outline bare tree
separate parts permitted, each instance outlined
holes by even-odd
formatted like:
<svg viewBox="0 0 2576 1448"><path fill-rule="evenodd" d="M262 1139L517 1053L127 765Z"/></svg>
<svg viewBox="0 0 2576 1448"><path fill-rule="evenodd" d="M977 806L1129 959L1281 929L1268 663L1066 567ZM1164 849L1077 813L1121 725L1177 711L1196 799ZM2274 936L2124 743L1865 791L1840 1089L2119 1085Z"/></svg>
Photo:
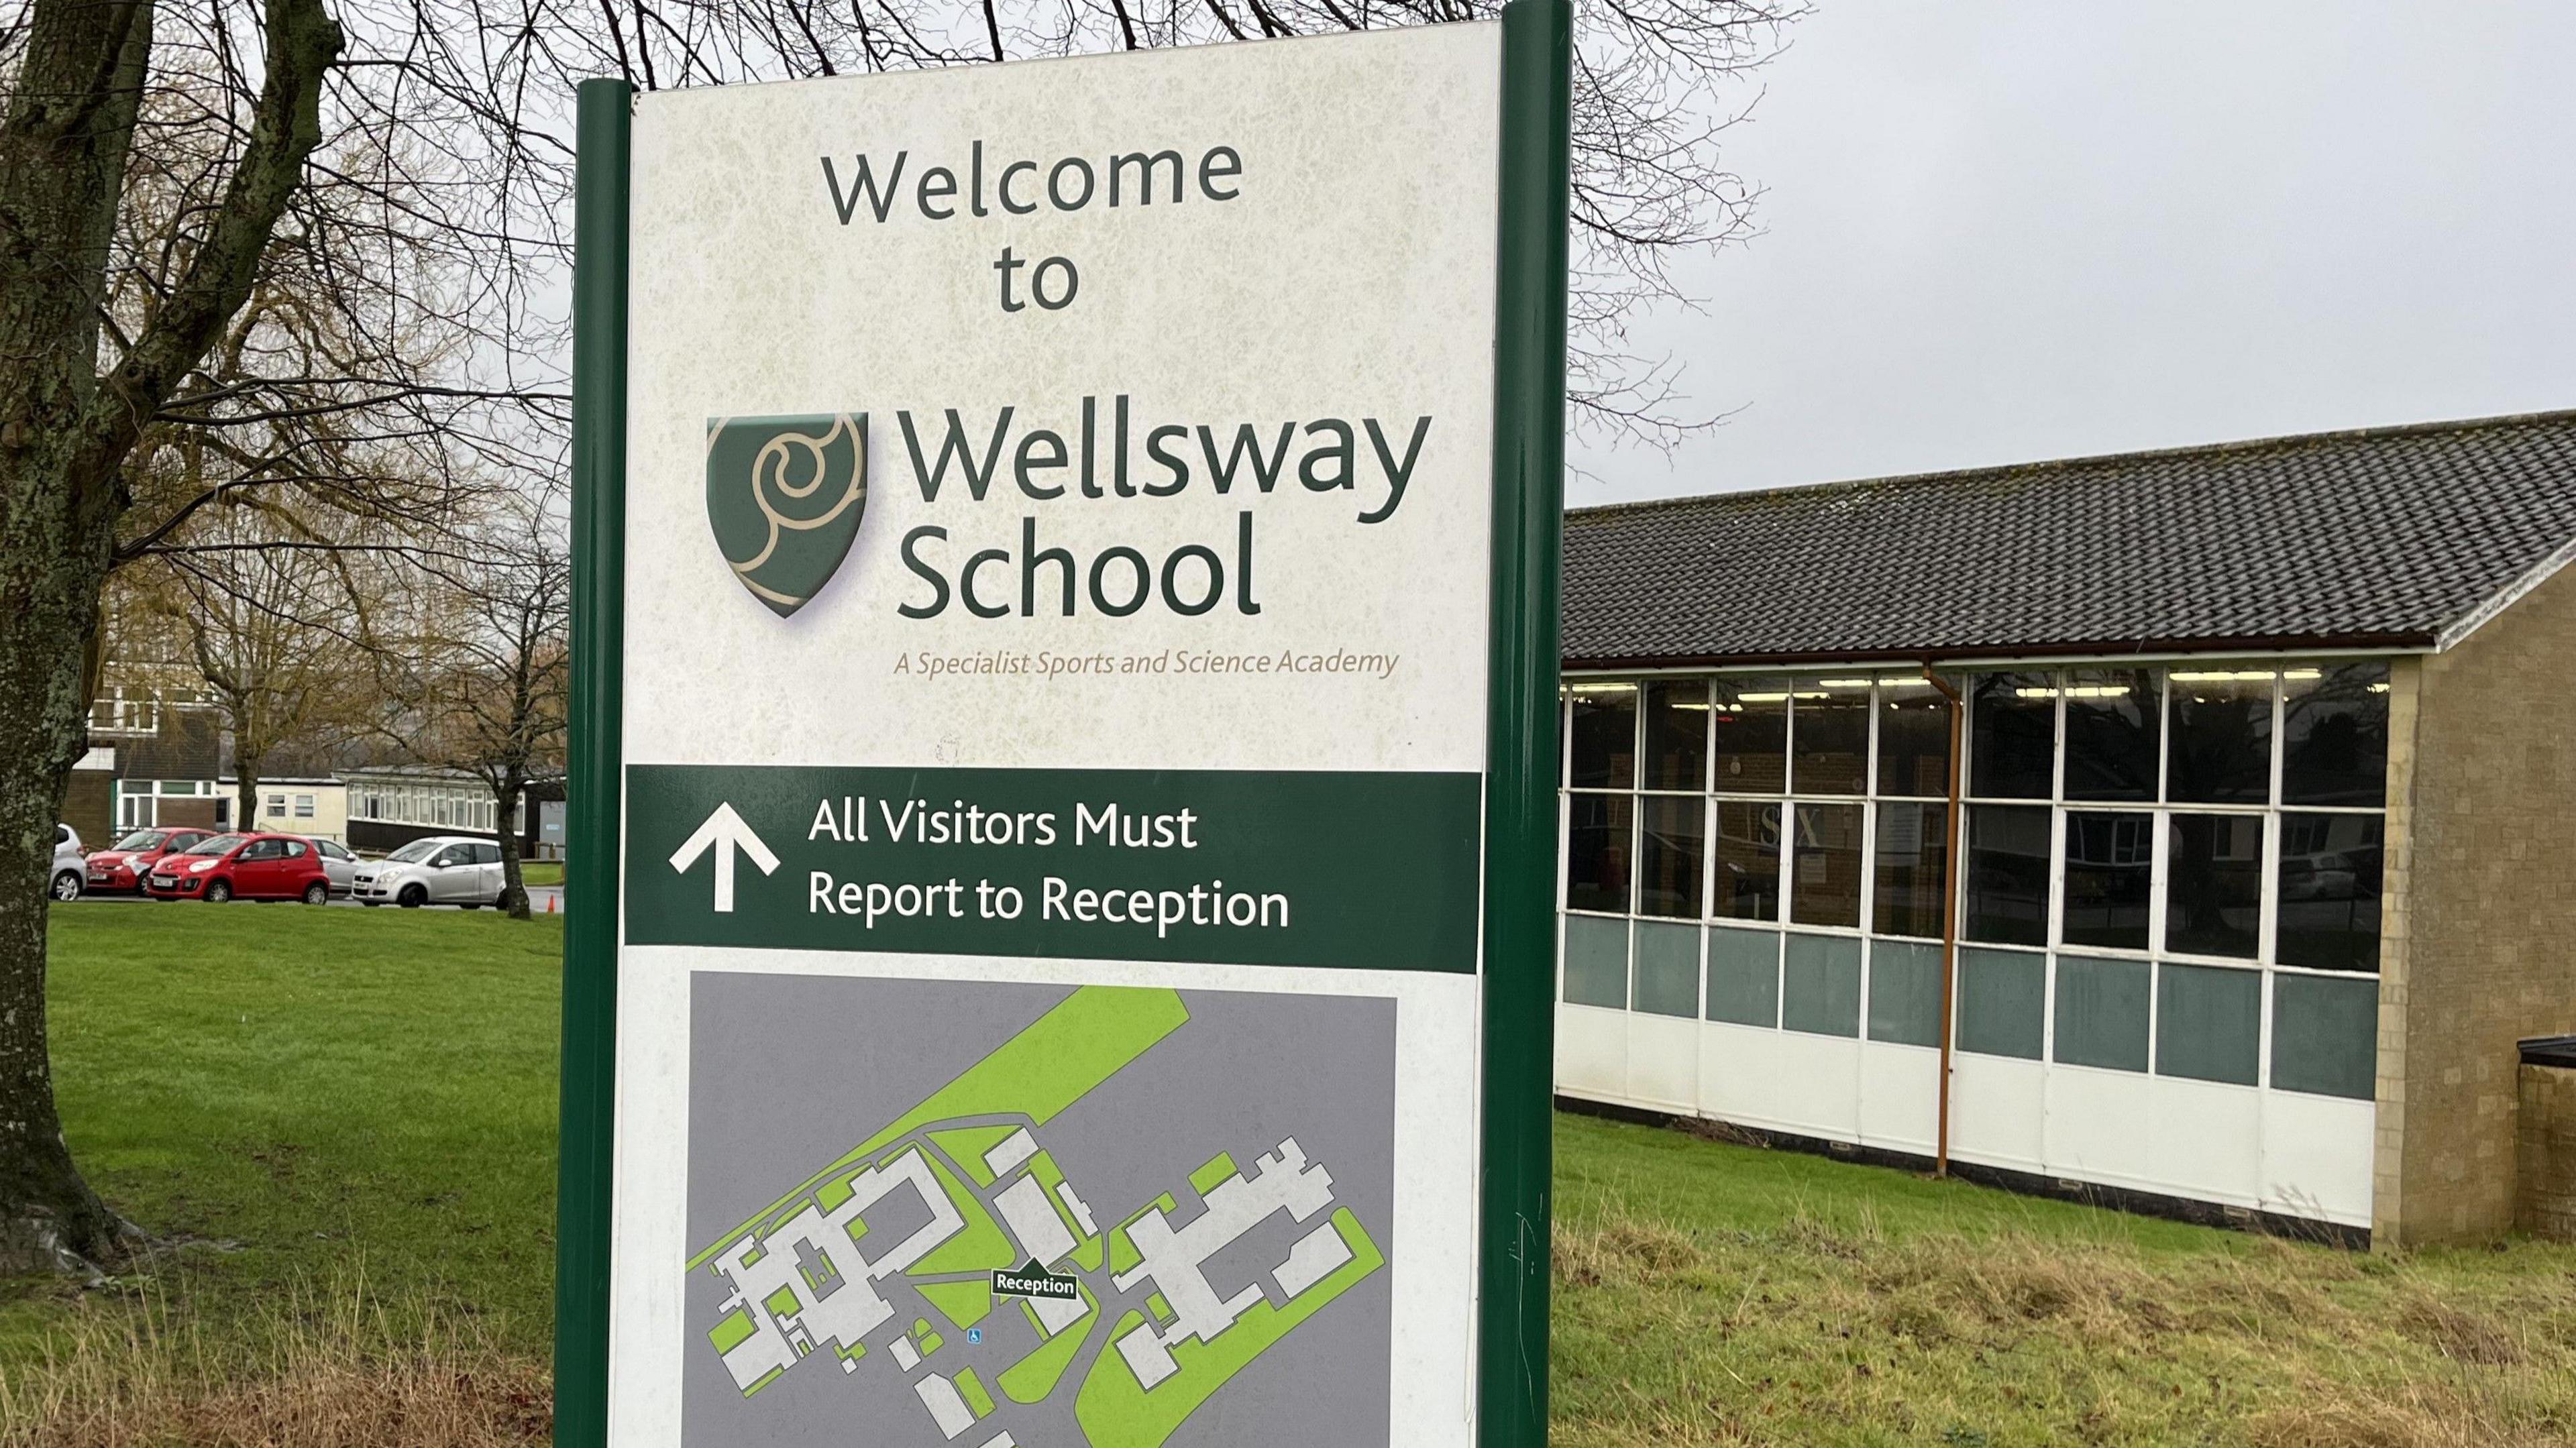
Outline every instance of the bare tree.
<svg viewBox="0 0 2576 1448"><path fill-rule="evenodd" d="M267 763L283 749L326 749L370 727L376 714L367 649L378 568L366 554L335 546L336 540L272 504L235 501L202 512L181 546L156 556L124 583L138 605L118 612L148 618L194 667L229 731L240 806L236 828L252 828Z"/></svg>
<svg viewBox="0 0 2576 1448"><path fill-rule="evenodd" d="M500 907L516 919L529 917L519 833L513 827L533 781L562 773L568 708L571 557L551 509L524 501L500 511L478 534L474 567L435 585L443 597L424 617L435 622L413 647L395 650L388 660L402 682L390 689L402 718L413 723L411 750L425 761L472 773L492 792L505 881Z"/></svg>
<svg viewBox="0 0 2576 1448"><path fill-rule="evenodd" d="M60 1134L45 1048L45 888L50 840L96 684L102 595L114 568L202 549L201 514L247 494L294 494L299 517L335 510L400 531L415 555L438 552L474 479L552 477L563 457L561 269L570 189L569 81L604 72L650 88L863 72L1490 18L1501 0L976 0L644 0L599 6L548 0L0 0L0 1268L101 1262L134 1239L80 1178ZM1649 438L1691 426L1670 414L1663 367L1628 355L1620 328L1642 300L1670 295L1669 258L1746 235L1753 191L1720 165L1714 142L1732 114L1720 86L1761 59L1803 0L1626 0L1580 9L1575 130L1577 414ZM341 542L271 540L268 547L341 548Z"/></svg>

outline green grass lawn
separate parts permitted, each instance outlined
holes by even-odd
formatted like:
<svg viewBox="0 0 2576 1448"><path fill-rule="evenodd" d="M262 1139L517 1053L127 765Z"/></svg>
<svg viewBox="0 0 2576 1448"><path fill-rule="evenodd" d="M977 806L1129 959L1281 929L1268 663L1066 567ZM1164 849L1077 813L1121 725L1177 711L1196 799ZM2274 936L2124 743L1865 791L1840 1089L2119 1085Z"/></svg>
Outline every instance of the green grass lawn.
<svg viewBox="0 0 2576 1448"><path fill-rule="evenodd" d="M562 861L523 861L521 867L523 884L530 887L561 886L564 882L565 867Z"/></svg>
<svg viewBox="0 0 2576 1448"><path fill-rule="evenodd" d="M546 1350L551 1318L560 916L515 922L485 912L325 910L294 905L100 904L54 911L51 992L57 1087L69 1141L93 1184L123 1213L157 1235L202 1241L154 1270L154 1285L183 1310L227 1316L300 1284L317 1289L360 1270L380 1293L425 1296L486 1323L502 1341L533 1354ZM74 1307L54 1291L21 1292L0 1314L0 1352Z"/></svg>
<svg viewBox="0 0 2576 1448"><path fill-rule="evenodd" d="M2249 1448L2412 1448L2568 1444L2576 1430L2576 1251L2539 1246L2379 1257L2127 1216L1644 1127L1560 1117L1553 1439L1565 1448L1658 1448L1662 1445L2245 1445ZM53 985L59 1086L71 1142L92 1179L119 1208L157 1233L200 1243L165 1257L124 1295L21 1282L0 1303L0 1380L37 1371L46 1353L115 1357L127 1321L195 1335L229 1392L281 1370L267 1347L283 1324L330 1327L359 1277L392 1317L359 1335L377 1346L417 1341L416 1319L460 1324L502 1367L411 1374L398 1418L455 1410L417 1394L508 1391L523 1400L433 1442L535 1442L550 1319L558 918L515 923L484 913L91 904L56 911ZM131 1435L108 1418L90 1437L56 1429L27 1442L377 1442L389 1437ZM334 1378L337 1399L395 1390Z"/></svg>

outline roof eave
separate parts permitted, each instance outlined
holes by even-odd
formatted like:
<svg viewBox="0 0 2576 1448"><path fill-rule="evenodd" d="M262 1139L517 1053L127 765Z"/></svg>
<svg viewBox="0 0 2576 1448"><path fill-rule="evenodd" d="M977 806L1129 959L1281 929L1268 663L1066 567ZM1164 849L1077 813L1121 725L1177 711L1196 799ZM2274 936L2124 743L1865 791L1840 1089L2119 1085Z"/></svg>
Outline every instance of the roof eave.
<svg viewBox="0 0 2576 1448"><path fill-rule="evenodd" d="M2149 638L2117 641L2062 641L1950 645L1925 644L1869 649L1779 651L1707 654L1663 654L1605 657L1564 656L1561 671L1587 673L1716 667L1837 665L1897 662L1967 663L2029 659L2120 659L2182 655L2364 652L2431 652L2439 646L2436 634L2422 631L2340 633Z"/></svg>

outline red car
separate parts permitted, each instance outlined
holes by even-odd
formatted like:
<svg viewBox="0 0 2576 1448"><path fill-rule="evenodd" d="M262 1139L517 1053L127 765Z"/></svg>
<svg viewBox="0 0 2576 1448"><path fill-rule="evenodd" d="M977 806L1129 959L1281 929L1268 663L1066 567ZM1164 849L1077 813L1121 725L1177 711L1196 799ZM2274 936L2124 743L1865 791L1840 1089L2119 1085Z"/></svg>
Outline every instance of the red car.
<svg viewBox="0 0 2576 1448"><path fill-rule="evenodd" d="M87 893L142 893L150 865L164 855L184 851L210 838L214 831L189 828L145 828L129 832L109 848L94 852L85 859Z"/></svg>
<svg viewBox="0 0 2576 1448"><path fill-rule="evenodd" d="M319 853L310 840L293 835L262 833L215 835L184 852L165 854L154 862L147 877L147 893L154 899L202 899L216 904L233 899L299 899L308 904L325 904L329 898L328 878Z"/></svg>

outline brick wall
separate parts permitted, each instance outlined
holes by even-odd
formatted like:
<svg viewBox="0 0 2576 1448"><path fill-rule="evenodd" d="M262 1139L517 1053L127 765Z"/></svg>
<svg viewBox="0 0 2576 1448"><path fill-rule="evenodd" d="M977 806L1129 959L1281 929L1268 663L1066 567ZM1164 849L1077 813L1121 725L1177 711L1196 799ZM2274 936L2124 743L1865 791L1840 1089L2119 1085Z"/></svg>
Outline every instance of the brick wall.
<svg viewBox="0 0 2576 1448"><path fill-rule="evenodd" d="M2576 789L2576 568L2535 590L2447 653L2426 656L2414 669L2412 749L2402 747L2395 710L2392 761L2390 916L2385 922L2380 1109L2384 1138L2379 1156L2379 1237L2391 1245L2482 1239L2510 1230L2514 1219L2518 1038L2576 1031Z"/></svg>

